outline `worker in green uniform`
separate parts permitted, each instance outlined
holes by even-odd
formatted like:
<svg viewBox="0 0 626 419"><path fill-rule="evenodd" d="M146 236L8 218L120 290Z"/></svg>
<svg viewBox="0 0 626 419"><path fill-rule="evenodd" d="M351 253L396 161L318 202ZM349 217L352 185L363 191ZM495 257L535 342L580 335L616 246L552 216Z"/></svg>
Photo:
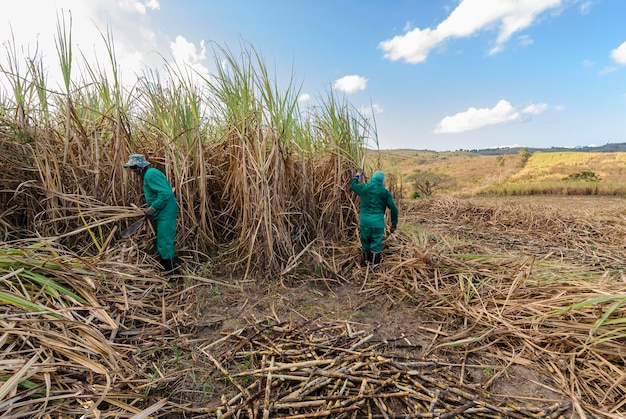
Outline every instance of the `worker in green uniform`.
<svg viewBox="0 0 626 419"><path fill-rule="evenodd" d="M124 165L125 168L129 168L143 180L143 190L147 205L144 215L150 220L155 232L155 247L161 259L161 263L167 277L171 276L175 269L175 250L174 246L178 211L178 205L171 186L166 177L160 170L149 166L150 164L142 154L132 154Z"/></svg>
<svg viewBox="0 0 626 419"><path fill-rule="evenodd" d="M362 170L359 170L350 183L350 187L360 198L360 217L359 221L360 229L360 237L363 257L362 264L364 265L368 262L375 264L380 263L381 259L382 244L385 228L385 212L388 207L391 214L391 234L396 230L398 221L398 209L389 190L384 187L384 173L381 171L376 171L372 176L370 183L358 183L363 176Z"/></svg>

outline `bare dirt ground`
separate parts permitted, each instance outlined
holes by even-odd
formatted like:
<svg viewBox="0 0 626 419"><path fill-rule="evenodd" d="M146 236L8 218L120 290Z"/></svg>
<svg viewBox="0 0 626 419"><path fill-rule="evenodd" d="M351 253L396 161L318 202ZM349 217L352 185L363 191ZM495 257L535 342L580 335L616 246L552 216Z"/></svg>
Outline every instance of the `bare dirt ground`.
<svg viewBox="0 0 626 419"><path fill-rule="evenodd" d="M489 350L469 352L445 343L467 336L467 323L458 316L434 316L432 311L425 309L429 299L418 294L409 299L393 290L371 292L372 278L390 278L398 274L397 261L393 252L399 238L390 235L385 242L384 262L376 268L360 266L358 245L354 245L354 256L343 262L340 268L341 275L329 275L323 272L303 272L287 280L267 278L241 283L236 274L229 275L215 267L216 276L222 284L204 288L198 326L194 335L189 337L190 346L217 341L251 323L265 318L278 321L348 324L352 330L365 330L386 348L414 359L434 362L454 370L456 384L470 385L489 392L493 397L523 405L545 407L556 404L570 406L562 412L564 418L583 416L582 409L572 404L552 374L536 370L531 359L513 363L499 362ZM425 201L402 204L400 231L413 231L417 229L426 237L437 237L441 240L462 241L483 253L518 255L521 260L531 257L579 260L582 269L586 264L604 264L609 269L620 269L620 255L613 252L587 254L575 246L564 242L562 236L553 232L535 236L530 240L522 225L511 229L510 208L517 206L526 214L545 211L550 216L557 213L559 220L571 217L618 224L625 221L626 201L622 198L574 197L520 197L516 198L472 198L477 205L507 205L508 225L498 225L497 214L484 223L466 220L444 214ZM229 386L213 386L204 401L209 405L223 401ZM616 249L624 248L624 236Z"/></svg>

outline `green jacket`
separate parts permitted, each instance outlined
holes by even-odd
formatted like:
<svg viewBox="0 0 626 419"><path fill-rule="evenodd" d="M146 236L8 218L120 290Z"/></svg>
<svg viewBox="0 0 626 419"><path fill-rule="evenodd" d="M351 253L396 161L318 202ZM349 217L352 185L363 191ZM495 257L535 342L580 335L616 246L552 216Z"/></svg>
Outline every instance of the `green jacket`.
<svg viewBox="0 0 626 419"><path fill-rule="evenodd" d="M350 189L360 196L360 225L364 227L381 228L385 228L385 221L384 217L386 208L389 208L391 212L391 225L397 225L398 221L398 210L391 194L383 185L384 177L384 173L380 171L376 171L372 177L370 183L358 183L358 178L353 178L350 184Z"/></svg>
<svg viewBox="0 0 626 419"><path fill-rule="evenodd" d="M150 167L145 167L143 174L143 184L144 194L147 205L153 207L156 211L153 220L168 220L176 224L178 209L177 202L171 186L163 173L158 169Z"/></svg>

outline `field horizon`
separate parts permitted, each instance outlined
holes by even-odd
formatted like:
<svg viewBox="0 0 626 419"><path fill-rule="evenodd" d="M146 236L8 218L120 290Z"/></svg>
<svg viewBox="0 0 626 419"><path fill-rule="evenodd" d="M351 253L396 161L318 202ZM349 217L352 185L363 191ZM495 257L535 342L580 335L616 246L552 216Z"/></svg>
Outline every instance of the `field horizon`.
<svg viewBox="0 0 626 419"><path fill-rule="evenodd" d="M452 181L435 190L434 194L446 194L468 196L485 194L490 195L622 195L626 194L626 152L553 151L549 152L537 151L528 154L525 158L519 154L486 155L465 151L448 151L444 152L402 149L403 150L368 150L365 154L371 170L380 168L387 174L393 176L397 188L402 190L401 196L406 198L411 196L415 189L412 184L419 173L429 173L448 176Z"/></svg>

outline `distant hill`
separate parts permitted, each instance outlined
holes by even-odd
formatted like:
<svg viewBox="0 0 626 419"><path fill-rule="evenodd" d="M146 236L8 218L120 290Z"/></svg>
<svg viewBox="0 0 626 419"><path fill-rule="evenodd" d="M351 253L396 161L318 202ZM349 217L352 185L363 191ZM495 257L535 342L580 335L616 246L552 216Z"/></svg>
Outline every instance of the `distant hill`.
<svg viewBox="0 0 626 419"><path fill-rule="evenodd" d="M482 155L500 155L517 154L520 149L525 149L531 154L537 151L542 152L569 152L573 151L584 152L626 152L626 143L608 143L601 146L560 147L542 148L520 147L507 147L483 149L459 150Z"/></svg>
<svg viewBox="0 0 626 419"><path fill-rule="evenodd" d="M526 148L529 155L525 158L519 151L525 147L493 150L471 150L440 152L421 150L393 150L367 151L366 158L365 171L367 175L380 168L390 176L390 180L400 188L402 196L409 196L413 191L412 184L418 175L425 172L448 176L455 180L444 188L440 193L465 194L472 194L498 187L511 187L528 188L532 185L540 185L545 190L561 184L564 179L574 177L583 173L594 174L600 180L598 185L607 187L621 195L621 190L626 187L626 143L620 144L609 144L599 147L560 148Z"/></svg>

